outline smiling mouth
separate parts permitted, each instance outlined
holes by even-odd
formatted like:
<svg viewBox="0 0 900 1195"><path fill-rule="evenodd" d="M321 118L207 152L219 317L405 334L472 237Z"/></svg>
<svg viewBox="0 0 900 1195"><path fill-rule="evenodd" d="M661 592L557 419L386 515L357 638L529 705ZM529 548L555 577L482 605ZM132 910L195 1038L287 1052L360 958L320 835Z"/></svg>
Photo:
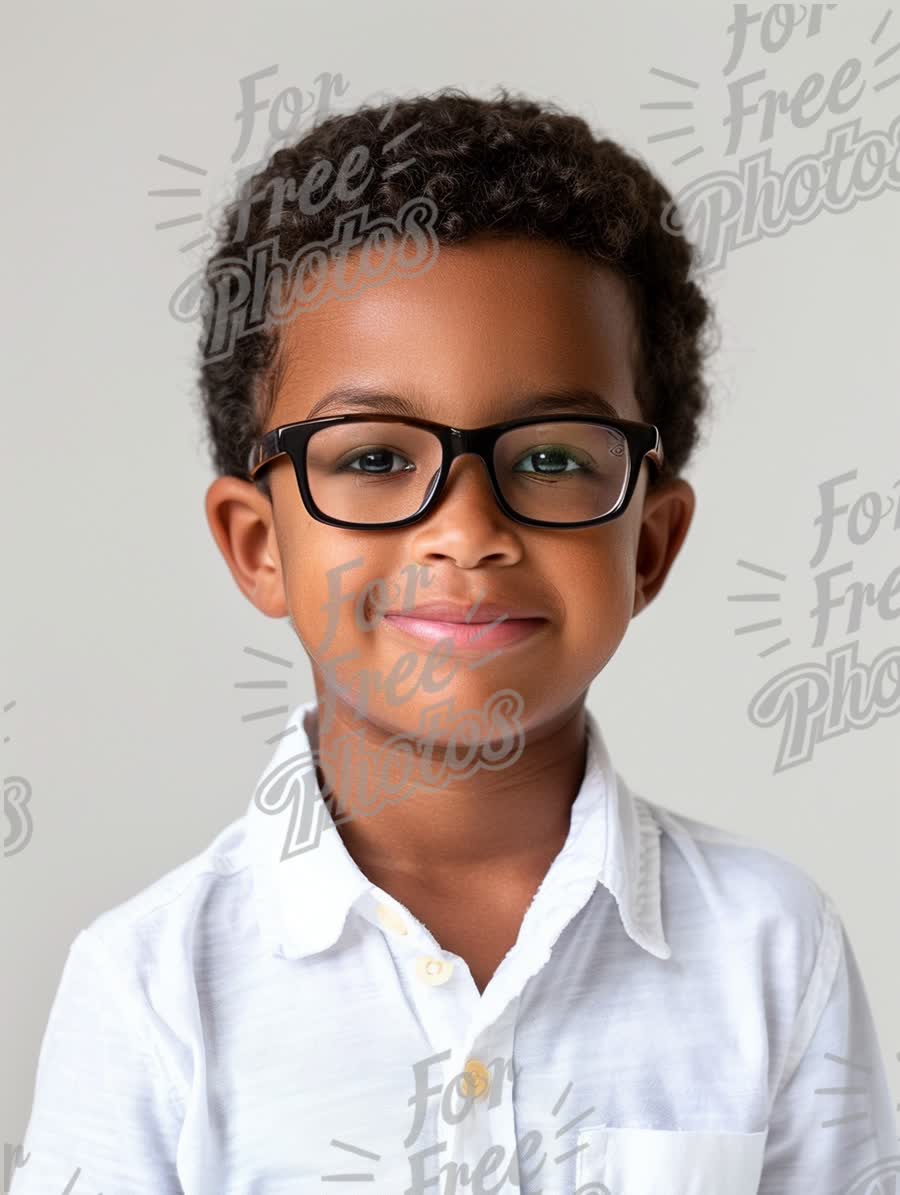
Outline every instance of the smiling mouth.
<svg viewBox="0 0 900 1195"><path fill-rule="evenodd" d="M448 641L455 647L500 647L522 642L550 624L547 618L514 618L501 616L490 622L463 622L434 619L411 615L385 614L383 623L417 639L431 643Z"/></svg>

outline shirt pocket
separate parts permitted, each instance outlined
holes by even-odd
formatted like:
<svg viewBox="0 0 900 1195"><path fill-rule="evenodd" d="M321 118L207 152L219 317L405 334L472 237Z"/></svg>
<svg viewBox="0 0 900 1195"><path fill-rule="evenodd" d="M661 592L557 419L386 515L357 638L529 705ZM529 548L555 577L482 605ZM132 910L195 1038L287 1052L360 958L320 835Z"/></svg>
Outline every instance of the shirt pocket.
<svg viewBox="0 0 900 1195"><path fill-rule="evenodd" d="M579 1153L576 1158L576 1195L629 1195L701 1195L757 1195L762 1169L767 1130L752 1133L723 1131L688 1131L629 1128L585 1127L578 1134Z"/></svg>

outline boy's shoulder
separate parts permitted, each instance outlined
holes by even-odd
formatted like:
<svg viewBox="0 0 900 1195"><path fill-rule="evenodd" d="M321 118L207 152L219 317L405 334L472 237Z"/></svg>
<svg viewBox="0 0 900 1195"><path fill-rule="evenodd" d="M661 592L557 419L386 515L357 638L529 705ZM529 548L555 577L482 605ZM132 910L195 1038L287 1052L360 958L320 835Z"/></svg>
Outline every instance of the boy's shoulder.
<svg viewBox="0 0 900 1195"><path fill-rule="evenodd" d="M805 868L787 856L744 835L692 817L641 797L660 831L661 883L671 891L694 891L696 899L716 908L725 918L724 924L756 928L763 933L767 928L794 929L814 951L827 928L834 929L839 917L831 897Z"/></svg>
<svg viewBox="0 0 900 1195"><path fill-rule="evenodd" d="M167 938L177 942L179 926L194 926L199 918L213 914L230 920L235 911L223 909L223 904L246 905L252 879L244 815L229 823L201 850L124 900L95 916L79 934L104 945L109 953L121 960L130 953L152 952L163 945Z"/></svg>

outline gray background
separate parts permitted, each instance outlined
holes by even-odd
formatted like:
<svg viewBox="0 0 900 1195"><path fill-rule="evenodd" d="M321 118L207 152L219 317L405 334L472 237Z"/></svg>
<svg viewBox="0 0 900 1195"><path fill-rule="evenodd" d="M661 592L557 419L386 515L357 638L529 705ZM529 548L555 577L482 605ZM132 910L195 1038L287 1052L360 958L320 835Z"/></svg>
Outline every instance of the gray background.
<svg viewBox="0 0 900 1195"><path fill-rule="evenodd" d="M247 719L266 701L239 682L283 677L290 706L313 695L308 667L288 621L266 621L238 592L207 530L202 499L212 477L193 404L195 324L177 323L167 311L171 294L199 259L178 248L208 224L161 232L155 224L192 211L207 213L226 196L234 170L265 150L265 112L243 163L233 164L240 78L277 63L279 72L259 89L269 99L289 84L310 90L321 71L340 72L350 88L335 106L345 109L380 90L409 95L453 84L487 97L498 84L561 103L647 158L674 190L703 173L737 166L724 156L729 4L558 3L341 3L167 1L150 6L88 3L18 6L6 16L0 85L4 102L5 224L0 533L3 561L0 700L1 775L26 777L32 787L33 839L20 854L0 860L2 984L0 1134L15 1143L25 1134L39 1045L68 945L84 925L192 855L245 809L281 722ZM835 619L825 646L811 646L818 486L856 468L858 481L838 494L888 493L898 479L898 194L888 192L734 251L709 284L724 334L712 367L715 412L689 478L699 494L695 521L664 591L633 627L589 695L619 769L649 799L745 835L800 863L831 894L844 918L868 987L893 1086L900 1087L900 976L895 953L900 722L895 714L820 743L807 763L775 772L780 728L754 726L747 712L753 694L788 666L822 664L827 650L855 637L866 664L899 640L900 622L870 609L853 637ZM900 71L900 53L876 69L871 38L887 8L843 0L815 39L796 36L775 56L751 42L735 75L766 67L772 86L795 89L812 70L830 76L849 54L862 58L870 84L854 111L865 128L887 129L900 108L900 87L871 84ZM851 562L850 580L882 584L900 560L900 536L887 519L867 544L850 544L842 521L823 567ZM782 118L768 144L780 169L796 154L819 152L837 117L827 112L807 129ZM153 199L148 190L191 183L157 160L161 153L202 166L203 199ZM641 109L644 102L683 97L652 66L695 80L690 116ZM690 119L706 152L688 163L671 165L691 144L647 139ZM729 602L729 595L765 591L782 595L773 603ZM736 635L738 627L781 616L781 629ZM778 583L738 567L741 558L783 573ZM247 647L287 658L292 668L276 668L247 653ZM895 12L878 49L900 42L900 14ZM763 149L755 125L737 157ZM791 645L765 658L758 652L787 635Z"/></svg>

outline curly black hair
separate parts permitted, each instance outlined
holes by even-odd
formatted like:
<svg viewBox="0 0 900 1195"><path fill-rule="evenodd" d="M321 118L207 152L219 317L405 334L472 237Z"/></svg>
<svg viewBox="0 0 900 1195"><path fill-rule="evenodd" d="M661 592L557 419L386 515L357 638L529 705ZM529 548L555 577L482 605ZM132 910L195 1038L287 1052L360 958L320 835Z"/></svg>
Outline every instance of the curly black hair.
<svg viewBox="0 0 900 1195"><path fill-rule="evenodd" d="M199 368L202 412L212 461L218 474L247 478L251 441L261 433L274 403L282 367L277 326L270 321L248 331L238 317L251 298L231 289L224 302L242 330L226 353L211 358L207 352L217 305L223 303L223 282L235 262L233 287L254 249L272 238L273 211L255 200L304 181L336 169L354 152L368 155L372 179L364 196L371 219L394 217L415 197L426 196L438 209L433 233L439 244L460 243L478 236L529 237L553 241L616 270L626 280L640 331L634 390L644 418L659 427L664 449L665 466L651 486L681 474L699 439L699 421L710 399L702 365L709 352L710 305L692 275L699 255L680 230L678 212L669 192L644 163L610 138L597 139L585 121L553 104L512 97L502 86L496 99L476 98L457 88L358 108L322 119L291 146L279 148L224 209L215 248L201 274L203 310ZM359 209L359 199L335 189L317 211L308 203L278 213L278 254L286 262L311 242L326 241L343 213ZM408 129L415 140L399 136Z"/></svg>

